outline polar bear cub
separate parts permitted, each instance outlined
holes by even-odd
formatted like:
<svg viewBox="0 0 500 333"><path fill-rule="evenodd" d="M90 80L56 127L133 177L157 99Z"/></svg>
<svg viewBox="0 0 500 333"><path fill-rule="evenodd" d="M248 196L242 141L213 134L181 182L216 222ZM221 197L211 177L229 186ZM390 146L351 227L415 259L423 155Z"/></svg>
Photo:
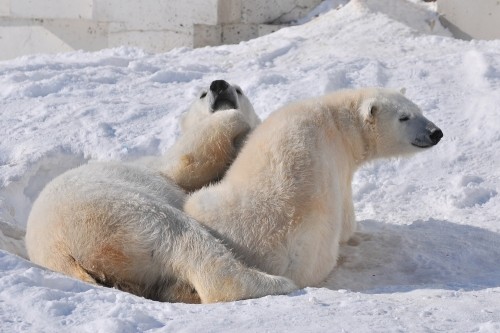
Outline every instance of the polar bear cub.
<svg viewBox="0 0 500 333"><path fill-rule="evenodd" d="M248 267L255 267L270 274L288 277L300 287L315 286L324 280L336 265L340 243L348 240L356 229L351 190L351 183L354 172L363 164L374 159L407 154L424 150L437 144L443 135L442 131L422 115L421 110L412 102L399 93L391 90L376 88L341 91L289 105L273 113L251 134L243 148L223 179L219 183L202 189L189 196L184 206L185 212L203 224L228 246Z"/></svg>
<svg viewBox="0 0 500 333"><path fill-rule="evenodd" d="M213 82L207 92L203 93L188 113L184 122L182 135L164 159L152 159L148 168L140 165L113 162L105 163L91 163L69 171L56 178L45 187L33 205L27 224L26 242L29 258L35 263L88 282L118 288L141 296L162 301L203 302L228 301L289 292L297 288L289 279L270 275L247 267L237 260L229 250L196 221L182 212L185 194L175 183L188 190L194 189L221 176L234 157L242 139L259 121L250 104L239 88L220 80Z"/></svg>

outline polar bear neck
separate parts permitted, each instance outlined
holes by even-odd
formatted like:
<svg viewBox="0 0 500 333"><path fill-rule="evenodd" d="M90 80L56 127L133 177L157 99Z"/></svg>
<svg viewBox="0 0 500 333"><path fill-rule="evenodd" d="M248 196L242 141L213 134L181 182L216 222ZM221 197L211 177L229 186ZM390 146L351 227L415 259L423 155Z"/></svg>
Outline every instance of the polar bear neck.
<svg viewBox="0 0 500 333"><path fill-rule="evenodd" d="M321 106L325 115L331 117L330 121L325 122L332 125L333 128L327 126L326 131L332 131L337 132L340 138L348 149L346 149L352 159L353 173L363 164L374 159L376 154L376 149L374 137L375 131L372 124L366 123L362 118L360 111L363 96L353 96L353 91L344 91L333 94L324 96L321 102Z"/></svg>

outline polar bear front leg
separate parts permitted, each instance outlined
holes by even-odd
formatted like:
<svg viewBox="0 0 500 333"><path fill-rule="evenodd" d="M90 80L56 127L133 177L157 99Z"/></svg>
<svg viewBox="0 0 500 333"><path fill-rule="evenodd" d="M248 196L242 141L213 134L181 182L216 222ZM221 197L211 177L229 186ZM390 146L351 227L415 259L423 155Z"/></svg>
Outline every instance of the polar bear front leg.
<svg viewBox="0 0 500 333"><path fill-rule="evenodd" d="M340 242L343 244L348 242L350 238L354 235L357 226L354 209L352 195L352 191L351 186L348 186L348 190L344 197L344 204L343 208L344 210L343 215L342 228Z"/></svg>

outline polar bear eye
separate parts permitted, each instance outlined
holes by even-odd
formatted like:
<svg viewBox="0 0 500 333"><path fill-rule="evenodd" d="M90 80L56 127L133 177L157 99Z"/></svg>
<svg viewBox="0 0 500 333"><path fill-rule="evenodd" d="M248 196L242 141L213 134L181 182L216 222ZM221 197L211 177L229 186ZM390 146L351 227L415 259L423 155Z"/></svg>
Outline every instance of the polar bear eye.
<svg viewBox="0 0 500 333"><path fill-rule="evenodd" d="M403 116L400 118L399 119L400 122L404 122L409 120L410 119L409 116L405 115L406 116Z"/></svg>
<svg viewBox="0 0 500 333"><path fill-rule="evenodd" d="M238 95L242 95L243 94L241 89L240 88L236 88L236 91Z"/></svg>
<svg viewBox="0 0 500 333"><path fill-rule="evenodd" d="M206 98L207 92L202 92L200 96L200 99L203 99L205 96Z"/></svg>

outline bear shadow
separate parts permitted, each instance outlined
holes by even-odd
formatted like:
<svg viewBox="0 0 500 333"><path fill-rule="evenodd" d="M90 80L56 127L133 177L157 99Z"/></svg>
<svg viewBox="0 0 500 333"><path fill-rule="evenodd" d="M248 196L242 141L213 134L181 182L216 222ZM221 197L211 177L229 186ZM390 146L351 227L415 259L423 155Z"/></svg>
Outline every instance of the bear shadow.
<svg viewBox="0 0 500 333"><path fill-rule="evenodd" d="M448 221L430 219L426 221L418 220L409 225L394 225L372 220L360 221L358 231L347 244L341 246L338 266L332 272L322 286L334 290L344 289L367 293L387 293L408 291L420 289L473 290L500 287L500 234L473 226L456 224Z"/></svg>

